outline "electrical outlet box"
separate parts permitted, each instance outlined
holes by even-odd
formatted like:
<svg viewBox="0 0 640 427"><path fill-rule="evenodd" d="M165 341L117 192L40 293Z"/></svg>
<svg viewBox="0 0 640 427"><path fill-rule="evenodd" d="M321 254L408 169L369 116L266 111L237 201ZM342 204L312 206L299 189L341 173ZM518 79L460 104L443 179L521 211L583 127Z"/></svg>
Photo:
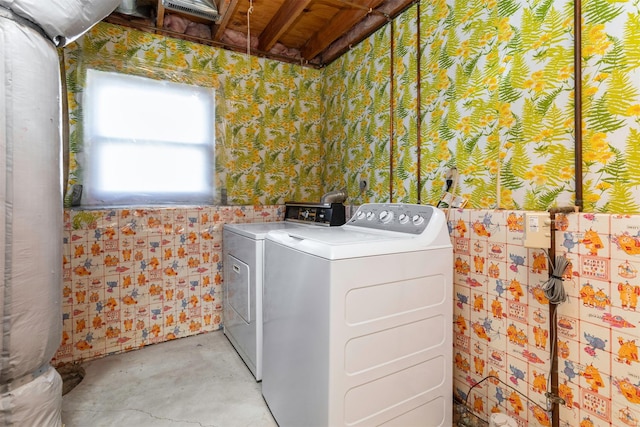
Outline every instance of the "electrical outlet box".
<svg viewBox="0 0 640 427"><path fill-rule="evenodd" d="M550 248L551 244L551 227L550 212L526 212L525 215L524 246L530 248Z"/></svg>

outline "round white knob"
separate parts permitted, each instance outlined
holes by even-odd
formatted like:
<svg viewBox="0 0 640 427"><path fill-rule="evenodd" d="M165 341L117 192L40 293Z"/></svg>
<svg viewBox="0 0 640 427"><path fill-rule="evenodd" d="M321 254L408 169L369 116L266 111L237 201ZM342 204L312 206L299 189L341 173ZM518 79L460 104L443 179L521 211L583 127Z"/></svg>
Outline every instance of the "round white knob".
<svg viewBox="0 0 640 427"><path fill-rule="evenodd" d="M382 223L388 223L392 221L394 216L393 212L387 211L383 211L379 214L379 218Z"/></svg>
<svg viewBox="0 0 640 427"><path fill-rule="evenodd" d="M412 217L412 221L414 225L420 225L424 222L424 218L421 216L416 214Z"/></svg>
<svg viewBox="0 0 640 427"><path fill-rule="evenodd" d="M360 220L365 218L366 215L365 214L363 211L358 211L356 214L356 218Z"/></svg>
<svg viewBox="0 0 640 427"><path fill-rule="evenodd" d="M403 214L400 215L398 219L401 224L406 224L409 220L409 216L403 213Z"/></svg>
<svg viewBox="0 0 640 427"><path fill-rule="evenodd" d="M372 212L368 212L366 215L367 220L373 220L375 218L375 214Z"/></svg>

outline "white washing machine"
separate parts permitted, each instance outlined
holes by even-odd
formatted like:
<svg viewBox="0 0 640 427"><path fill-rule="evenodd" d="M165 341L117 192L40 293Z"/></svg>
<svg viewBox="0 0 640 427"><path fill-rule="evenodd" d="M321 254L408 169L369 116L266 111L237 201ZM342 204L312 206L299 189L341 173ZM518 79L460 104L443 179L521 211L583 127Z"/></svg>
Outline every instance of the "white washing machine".
<svg viewBox="0 0 640 427"><path fill-rule="evenodd" d="M452 286L453 253L444 213L432 206L399 204L366 204L342 227L272 231L265 239L264 338L262 393L280 427L319 426L452 426Z"/></svg>
<svg viewBox="0 0 640 427"><path fill-rule="evenodd" d="M285 207L285 222L233 224L224 224L223 235L224 289L223 308L223 331L258 382L262 379L262 344L263 340L262 309L264 250L264 239L267 233L274 230L292 230L322 225L327 226L344 224L345 218L345 207L340 203L314 204L288 202Z"/></svg>

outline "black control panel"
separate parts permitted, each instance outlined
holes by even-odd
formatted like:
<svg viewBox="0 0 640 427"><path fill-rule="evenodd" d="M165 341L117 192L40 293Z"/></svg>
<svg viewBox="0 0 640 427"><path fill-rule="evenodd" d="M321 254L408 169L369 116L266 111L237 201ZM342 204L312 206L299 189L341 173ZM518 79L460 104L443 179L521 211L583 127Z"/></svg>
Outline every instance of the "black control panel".
<svg viewBox="0 0 640 427"><path fill-rule="evenodd" d="M342 203L320 204L311 204L291 202L285 203L285 221L289 221L307 223L313 223L318 225L333 226L343 225L346 221L345 214L345 207Z"/></svg>

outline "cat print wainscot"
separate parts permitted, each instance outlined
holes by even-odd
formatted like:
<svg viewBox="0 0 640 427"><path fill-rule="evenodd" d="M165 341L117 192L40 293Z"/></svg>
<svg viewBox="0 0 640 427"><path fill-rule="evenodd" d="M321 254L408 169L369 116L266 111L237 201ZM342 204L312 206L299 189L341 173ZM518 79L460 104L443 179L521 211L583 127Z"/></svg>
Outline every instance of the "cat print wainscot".
<svg viewBox="0 0 640 427"><path fill-rule="evenodd" d="M277 206L245 206L241 207L222 207L65 211L63 267L63 330L62 343L54 359L54 363L88 360L186 336L220 329L222 325L222 231L224 223L261 222L283 220L283 210Z"/></svg>
<svg viewBox="0 0 640 427"><path fill-rule="evenodd" d="M568 427L640 426L640 361L638 355L640 340L640 275L640 216L581 213L556 215L555 251L569 262L562 281L569 299L557 307L557 343L550 342L549 305L542 288L548 277L548 259L543 249L524 247L524 211L453 210L449 219L454 248L454 391L459 397L468 401L478 415L485 419L495 412L502 412L517 420L520 426L551 426L551 414L545 411L551 346L557 345L559 373L558 393L566 404L560 406L560 426ZM471 386L488 375L497 376L501 381L489 379L469 392Z"/></svg>

